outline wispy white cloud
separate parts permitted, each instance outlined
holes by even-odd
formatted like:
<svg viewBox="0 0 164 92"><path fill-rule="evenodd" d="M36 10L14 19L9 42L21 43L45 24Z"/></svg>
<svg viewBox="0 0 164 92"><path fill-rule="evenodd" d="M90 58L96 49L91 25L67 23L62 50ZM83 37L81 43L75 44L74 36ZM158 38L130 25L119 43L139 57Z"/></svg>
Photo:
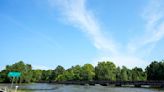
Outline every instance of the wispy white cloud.
<svg viewBox="0 0 164 92"><path fill-rule="evenodd" d="M134 68L135 66L144 68L145 67L148 65L148 62L144 62L146 61L141 58L131 55L128 55L124 54L126 55L121 54L121 55L107 56L102 55L104 56L100 56L96 58L92 61L94 66L96 66L99 61L103 61L106 60L114 62L117 66L127 66L129 68ZM96 61L98 62L95 62Z"/></svg>
<svg viewBox="0 0 164 92"><path fill-rule="evenodd" d="M145 49L145 48L145 47L149 47L150 48L146 48L147 49L147 54L150 54L153 48L159 40L161 40L164 36L164 5L161 3L164 1L160 0L150 0L149 4L146 6L142 14L142 16L145 22L145 30L142 36L139 37L135 39L131 39L133 40L128 44L129 51L134 52L136 52L141 49Z"/></svg>
<svg viewBox="0 0 164 92"><path fill-rule="evenodd" d="M52 68L48 67L47 67L43 65L33 65L33 69L38 70L36 69L44 70L48 70Z"/></svg>
<svg viewBox="0 0 164 92"><path fill-rule="evenodd" d="M102 32L101 29L100 25L98 21L92 12L93 11L91 11L86 7L85 0L50 0L48 1L52 4L50 5L57 5L62 12L64 16L65 18L66 16L66 19L76 27L80 28L83 32L85 32L90 39L93 43L96 48L100 50L112 52L110 53L117 53L117 49L116 49L117 47L112 39L107 39Z"/></svg>
<svg viewBox="0 0 164 92"><path fill-rule="evenodd" d="M142 57L137 55L139 53L143 55L149 54L155 45L159 40L163 38L164 34L164 21L161 21L164 15L160 7L161 7L160 2L159 0L152 0L148 6L145 9L142 17L145 21L145 30L144 35L135 39L132 38L132 41L127 44L127 49L122 48L123 50L118 49L118 45L116 41L111 38L107 38L103 33L103 31L100 24L99 23L97 18L96 18L91 10L87 8L85 0L49 0L51 6L56 6L61 10L64 17L68 21L74 26L79 28L85 33L86 33L91 40L95 47L100 50L103 54L94 61L95 65L95 61L110 60L111 60L115 63L120 66L125 65L129 67L140 66L144 67L144 65L148 65L145 63L147 63ZM140 51L144 48L145 52ZM147 45L151 44L151 46Z"/></svg>

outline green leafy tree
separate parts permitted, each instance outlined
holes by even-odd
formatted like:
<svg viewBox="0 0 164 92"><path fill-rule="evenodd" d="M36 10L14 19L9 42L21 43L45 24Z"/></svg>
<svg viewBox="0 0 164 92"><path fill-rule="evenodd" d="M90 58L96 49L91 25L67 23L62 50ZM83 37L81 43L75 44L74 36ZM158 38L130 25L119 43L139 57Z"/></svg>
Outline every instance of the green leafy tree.
<svg viewBox="0 0 164 92"><path fill-rule="evenodd" d="M0 73L0 82L6 82L6 83L10 82L10 81L7 75L8 73L8 71L6 70L2 70Z"/></svg>
<svg viewBox="0 0 164 92"><path fill-rule="evenodd" d="M63 67L59 65L58 65L55 70L53 70L50 78L51 80L55 80L59 74L60 75L63 74L65 70L64 67Z"/></svg>
<svg viewBox="0 0 164 92"><path fill-rule="evenodd" d="M37 82L41 81L42 71L43 70L32 70L32 82Z"/></svg>
<svg viewBox="0 0 164 92"><path fill-rule="evenodd" d="M90 64L86 64L82 67L81 76L82 76L82 80L86 80L90 81L94 79L95 75L95 71L94 67Z"/></svg>
<svg viewBox="0 0 164 92"><path fill-rule="evenodd" d="M117 81L121 81L121 71L120 67L117 67L116 70L116 79Z"/></svg>
<svg viewBox="0 0 164 92"><path fill-rule="evenodd" d="M141 69L143 68L140 68L136 67L132 69L132 74L131 72L132 76L132 80L135 81L141 81L146 80L146 73Z"/></svg>
<svg viewBox="0 0 164 92"><path fill-rule="evenodd" d="M124 81L128 81L128 72L127 74L128 70L124 65L121 70L121 80Z"/></svg>
<svg viewBox="0 0 164 92"><path fill-rule="evenodd" d="M108 61L106 62L99 62L97 66L95 67L96 79L99 80L112 80L112 81L116 80L116 72L115 74L116 70L116 67L114 63Z"/></svg>
<svg viewBox="0 0 164 92"><path fill-rule="evenodd" d="M32 66L29 64L24 64L24 62L22 61L20 61L12 65L7 65L6 68L7 73L12 71L21 72L21 73L20 80L19 78L20 83L25 82L30 82L32 78Z"/></svg>
<svg viewBox="0 0 164 92"><path fill-rule="evenodd" d="M42 71L41 80L44 81L50 81L50 77L52 73L52 70L44 70Z"/></svg>
<svg viewBox="0 0 164 92"><path fill-rule="evenodd" d="M116 68L115 64L109 61L99 62L97 66L95 68L90 64L86 64L82 66L79 65L73 66L70 68L66 70L61 66L57 66L55 70L32 70L32 66L30 64L26 64L22 61L20 61L16 63L11 65L7 65L5 69L1 71L0 72L0 82L11 82L11 79L7 76L9 72L13 71L16 72L21 72L21 76L18 80L22 83L36 82L47 81L55 80L58 81L76 81L83 80L88 81L95 80L99 80L124 81L136 81L155 80L164 80L164 61L157 62L157 61L152 62L151 64L146 67L145 71L140 68L136 67L132 69L128 69L128 68L124 66L120 69L120 67L118 67Z"/></svg>
<svg viewBox="0 0 164 92"><path fill-rule="evenodd" d="M69 69L65 71L64 72L63 74L59 74L56 79L56 81L70 81L74 79L74 75L72 70L70 69Z"/></svg>
<svg viewBox="0 0 164 92"><path fill-rule="evenodd" d="M147 74L147 80L164 80L164 61L160 61L160 62L155 61L153 62L148 66L147 66L146 70Z"/></svg>
<svg viewBox="0 0 164 92"><path fill-rule="evenodd" d="M82 80L82 76L81 75L82 69L80 65L75 65L77 66L73 66L71 67L73 68L69 69L73 71L73 76L74 76L73 80Z"/></svg>

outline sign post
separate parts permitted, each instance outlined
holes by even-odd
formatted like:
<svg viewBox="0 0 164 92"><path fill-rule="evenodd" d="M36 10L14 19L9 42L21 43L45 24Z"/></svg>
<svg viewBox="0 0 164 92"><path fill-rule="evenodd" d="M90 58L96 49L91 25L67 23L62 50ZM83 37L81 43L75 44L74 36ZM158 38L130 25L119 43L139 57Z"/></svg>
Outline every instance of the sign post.
<svg viewBox="0 0 164 92"><path fill-rule="evenodd" d="M8 77L12 77L12 81L11 88L12 88L14 81L15 78L17 78L21 76L21 72L9 72L8 75Z"/></svg>
<svg viewBox="0 0 164 92"><path fill-rule="evenodd" d="M21 73L19 72L9 72L8 75L8 77L20 77L21 75Z"/></svg>

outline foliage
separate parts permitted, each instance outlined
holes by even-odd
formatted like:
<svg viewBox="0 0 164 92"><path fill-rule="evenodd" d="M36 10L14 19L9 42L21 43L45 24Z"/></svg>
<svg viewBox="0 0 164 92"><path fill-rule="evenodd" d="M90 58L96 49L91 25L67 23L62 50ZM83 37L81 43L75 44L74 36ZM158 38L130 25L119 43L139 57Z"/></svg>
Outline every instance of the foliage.
<svg viewBox="0 0 164 92"><path fill-rule="evenodd" d="M85 80L90 81L94 79L95 73L94 67L90 64L85 64L82 68L81 74L82 80Z"/></svg>
<svg viewBox="0 0 164 92"><path fill-rule="evenodd" d="M19 81L20 83L24 82L28 82L27 83L31 81L32 77L32 71L31 73L32 69L32 66L29 64L24 64L24 62L22 61L20 61L16 63L10 66L11 65L7 65L5 70L5 74L2 76L7 77L7 74L12 71L19 72L21 72L21 77L20 75ZM10 81L9 78L5 78L5 81L8 82Z"/></svg>
<svg viewBox="0 0 164 92"><path fill-rule="evenodd" d="M149 66L148 65L146 69L147 75L147 80L164 80L164 60L159 62L156 61L152 62Z"/></svg>
<svg viewBox="0 0 164 92"><path fill-rule="evenodd" d="M128 79L128 70L124 65L121 70L121 80L123 81L127 81Z"/></svg>
<svg viewBox="0 0 164 92"><path fill-rule="evenodd" d="M0 82L10 82L9 78L7 77L8 71L6 70L2 70L0 73Z"/></svg>
<svg viewBox="0 0 164 92"><path fill-rule="evenodd" d="M51 80L50 77L52 73L52 70L42 70L41 81L43 80L46 81L50 81Z"/></svg>
<svg viewBox="0 0 164 92"><path fill-rule="evenodd" d="M56 79L58 76L59 75L63 74L65 70L64 67L63 67L59 65L58 65L55 70L53 70L51 75L50 78L52 80L56 80Z"/></svg>
<svg viewBox="0 0 164 92"><path fill-rule="evenodd" d="M39 82L41 79L42 74L42 70L32 70L32 80L30 81L35 82Z"/></svg>
<svg viewBox="0 0 164 92"><path fill-rule="evenodd" d="M81 75L82 69L80 65L75 65L77 66L73 66L68 70L72 70L73 74L73 80L82 80L82 76Z"/></svg>
<svg viewBox="0 0 164 92"><path fill-rule="evenodd" d="M57 76L56 81L64 81L68 80L69 81L74 79L74 75L72 70L67 70L65 71L64 72L64 73Z"/></svg>
<svg viewBox="0 0 164 92"><path fill-rule="evenodd" d="M96 79L99 80L112 80L112 81L116 80L116 72L115 74L116 70L116 67L114 63L108 61L106 62L99 62L97 66L95 67Z"/></svg>
<svg viewBox="0 0 164 92"><path fill-rule="evenodd" d="M99 62L97 66L95 68L93 65L89 64L85 64L82 66L79 65L73 66L70 68L66 70L62 66L58 65L54 70L33 70L31 65L30 64L26 64L22 61L20 61L16 63L11 65L7 65L5 69L0 72L0 82L11 82L11 77L10 79L7 75L10 71L21 72L21 77L18 79L17 80L21 83L37 82L60 81L84 81L101 80L120 81L136 81L155 80L164 80L164 61L157 62L157 61L152 62L151 64L146 67L145 71L141 68L136 67L132 69L129 69L123 65L122 68L118 67L116 68L115 64L109 61L107 61Z"/></svg>
<svg viewBox="0 0 164 92"><path fill-rule="evenodd" d="M132 69L132 74L131 72L132 76L132 80L135 81L142 81L146 80L146 73L141 69L143 68L138 68L136 67Z"/></svg>
<svg viewBox="0 0 164 92"><path fill-rule="evenodd" d="M118 67L116 69L116 81L121 81L121 69L122 68Z"/></svg>

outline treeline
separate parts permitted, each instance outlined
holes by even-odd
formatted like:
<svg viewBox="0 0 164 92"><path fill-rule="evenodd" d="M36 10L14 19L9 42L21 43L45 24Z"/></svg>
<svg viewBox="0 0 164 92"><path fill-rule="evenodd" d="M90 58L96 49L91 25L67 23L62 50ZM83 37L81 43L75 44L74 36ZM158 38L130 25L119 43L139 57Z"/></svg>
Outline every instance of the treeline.
<svg viewBox="0 0 164 92"><path fill-rule="evenodd" d="M132 69L128 69L127 67L123 66L121 68L116 66L115 64L109 61L99 62L97 66L94 67L93 65L89 64L85 64L82 66L79 65L73 66L72 67L68 69L63 69L65 68L59 65L53 70L33 70L31 65L30 64L26 64L22 61L20 61L12 65L7 65L5 69L0 72L0 82L11 82L11 78L8 77L7 74L12 71L22 72L21 73L21 77L17 78L16 81L22 83L38 82L47 81L84 81L101 80L120 81L137 81L156 80L164 80L164 61L158 61L160 62L154 61L149 65L147 66L145 70L144 70L141 68L136 67Z"/></svg>

